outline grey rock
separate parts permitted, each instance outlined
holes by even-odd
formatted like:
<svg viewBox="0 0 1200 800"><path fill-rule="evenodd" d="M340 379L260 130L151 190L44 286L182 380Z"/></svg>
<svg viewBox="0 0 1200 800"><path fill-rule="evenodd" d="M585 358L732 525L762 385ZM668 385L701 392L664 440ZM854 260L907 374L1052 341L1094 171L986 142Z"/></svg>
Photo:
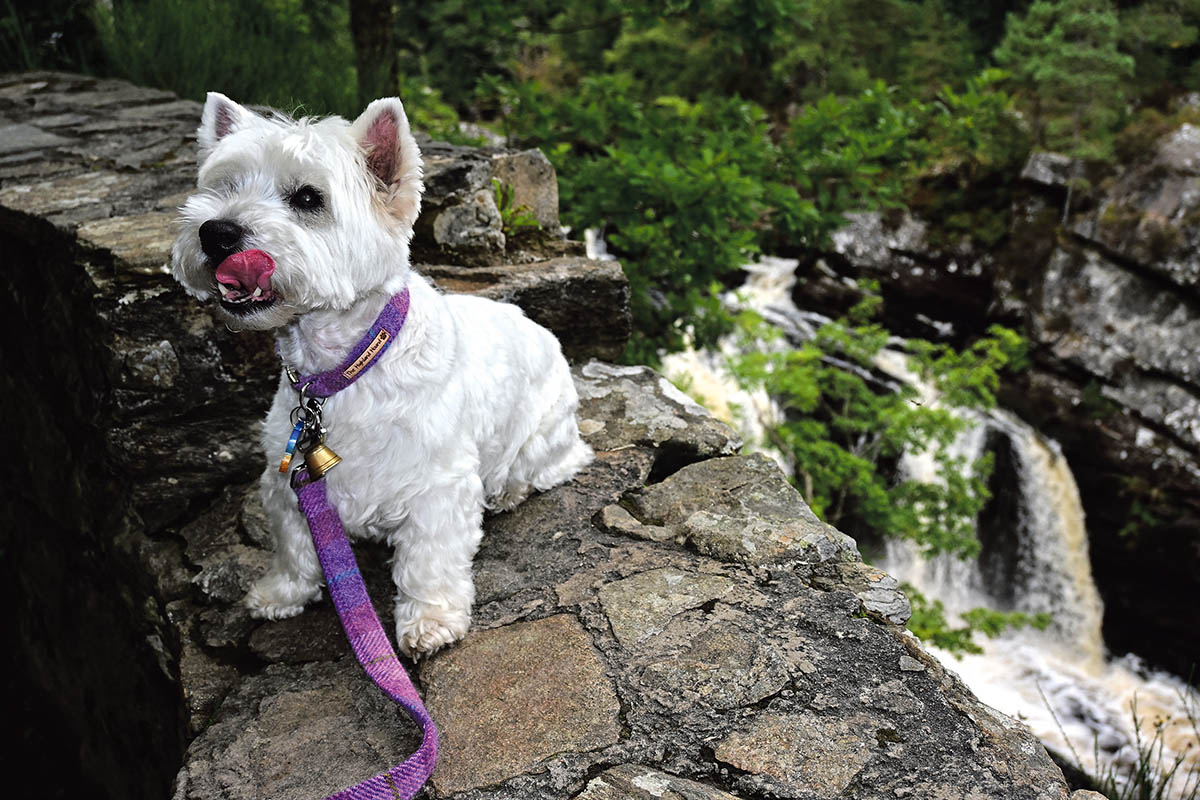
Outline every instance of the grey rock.
<svg viewBox="0 0 1200 800"><path fill-rule="evenodd" d="M817 519L773 461L760 454L706 460L681 469L662 482L631 494L628 499L630 511L639 521L655 525L677 525L685 539L700 552L722 560L756 564L801 560L816 563L852 562L860 559L854 540Z"/></svg>
<svg viewBox="0 0 1200 800"><path fill-rule="evenodd" d="M331 606L323 605L316 608L309 608L299 616L258 625L250 635L248 644L251 652L266 662L299 663L336 660L347 653L346 636L336 612ZM381 601L386 603L386 597L375 596Z"/></svg>
<svg viewBox="0 0 1200 800"><path fill-rule="evenodd" d="M596 521L601 528L610 532L617 532L652 541L665 541L679 537L677 528L654 525L645 525L632 516L625 508L617 504L613 504L602 509Z"/></svg>
<svg viewBox="0 0 1200 800"><path fill-rule="evenodd" d="M169 275L169 253L176 236L175 213L149 212L144 214L115 217L89 222L79 226L78 235L82 242L110 253L121 262L123 268L133 272L148 275Z"/></svg>
<svg viewBox="0 0 1200 800"><path fill-rule="evenodd" d="M1090 249L1082 252L1059 249L1047 264L1040 304L1033 315L1035 337L1050 348L1058 359L1085 371L1106 383L1106 394L1194 446L1200 446L1200 361L1194 343L1200 339L1200 308L1183 297L1161 291L1156 283L1117 265Z"/></svg>
<svg viewBox="0 0 1200 800"><path fill-rule="evenodd" d="M541 227L551 231L557 231L559 226L559 198L556 172L550 161L539 149L529 149L524 151L496 153L493 157L491 177L512 191L512 205L514 210L524 210L535 218Z"/></svg>
<svg viewBox="0 0 1200 800"><path fill-rule="evenodd" d="M458 646L431 659L421 670L429 712L438 721L443 753L431 782L440 795L448 795L520 775L551 755L567 751L588 751L616 742L619 736L618 703L604 665L581 625L570 615L557 615L536 622L516 624L471 635Z"/></svg>
<svg viewBox="0 0 1200 800"><path fill-rule="evenodd" d="M610 359L619 357L630 334L631 324L628 282L618 263L569 256L527 263L480 267L461 267L437 265L423 266L419 269L445 291L472 294L518 305L534 321L556 334L567 357L573 359L599 358Z"/></svg>
<svg viewBox="0 0 1200 800"><path fill-rule="evenodd" d="M1068 156L1062 154L1050 152L1035 152L1030 155L1019 176L1024 180L1044 186L1056 188L1065 188L1071 177L1072 171L1076 162Z"/></svg>
<svg viewBox="0 0 1200 800"><path fill-rule="evenodd" d="M241 600L255 580L266 572L270 555L259 549L238 544L225 549L218 557L211 559L191 580L202 594L213 601L228 604L235 603Z"/></svg>
<svg viewBox="0 0 1200 800"><path fill-rule="evenodd" d="M902 626L906 624L911 616L911 605L901 589L899 581L875 567L861 562L839 564L840 584L855 592L862 602L866 610L880 615L891 623Z"/></svg>
<svg viewBox="0 0 1200 800"><path fill-rule="evenodd" d="M33 151L40 151L74 143L73 139L61 136L47 131L40 127L21 123L16 124L0 124L0 155Z"/></svg>
<svg viewBox="0 0 1200 800"><path fill-rule="evenodd" d="M194 736L201 731L208 722L211 715L224 698L240 681L241 675L236 668L215 658L197 641L200 613L194 605L187 601L179 600L167 605L168 618L177 626L181 641L179 656L179 677L188 711L187 718L190 731Z"/></svg>
<svg viewBox="0 0 1200 800"><path fill-rule="evenodd" d="M857 264L869 267L875 271L896 269L896 256L905 253L918 253L927 249L926 240L928 226L925 222L911 215L905 215L899 225L889 226L880 213L861 212L847 215L847 225L833 233L833 247L836 252Z"/></svg>
<svg viewBox="0 0 1200 800"><path fill-rule="evenodd" d="M1094 213L1082 217L1075 225L1075 231L1143 268L1189 292L1193 298L1200 297L1200 258L1196 254L1200 239L1200 139L1200 127L1184 124L1161 140L1150 158L1123 171L1104 194Z"/></svg>
<svg viewBox="0 0 1200 800"><path fill-rule="evenodd" d="M492 192L484 189L468 195L463 202L440 211L432 220L433 240L439 249L452 252L460 252L464 250L480 250L486 255L504 253L505 241L500 213L496 206Z"/></svg>
<svg viewBox="0 0 1200 800"><path fill-rule="evenodd" d="M607 769L591 780L583 792L577 796L577 800L736 800L735 796L707 785L667 774L648 767L629 764Z"/></svg>
<svg viewBox="0 0 1200 800"><path fill-rule="evenodd" d="M149 345L136 344L122 349L124 367L124 386L141 389L159 389L166 390L172 388L180 372L179 360L169 341L161 340Z"/></svg>
<svg viewBox="0 0 1200 800"><path fill-rule="evenodd" d="M513 213L523 208L539 222L541 234L533 244L536 252L548 242L560 238L558 231L558 192L555 171L544 155L535 150L518 151L471 148L419 139L425 164L423 210L416 226L412 248L413 258L419 262L438 264L454 263L480 266L527 260L525 250L530 243L525 236L520 243L509 242L504 230L502 216L496 204L496 180L512 191Z"/></svg>
<svg viewBox="0 0 1200 800"><path fill-rule="evenodd" d="M138 182L134 176L115 172L97 171L72 176L56 177L30 184L9 184L0 190L0 205L34 216L50 216L77 209L85 210L89 219L106 219L112 209L111 198L131 189Z"/></svg>
<svg viewBox="0 0 1200 800"><path fill-rule="evenodd" d="M188 761L178 775L173 800L199 800L203 798L303 800L326 796L376 774L405 759L419 742L418 731L389 698L374 689L353 658L338 662L297 665L270 665L260 674L247 678L222 704L212 722L190 746Z"/></svg>
<svg viewBox="0 0 1200 800"><path fill-rule="evenodd" d="M622 644L629 647L662 630L673 617L682 611L722 597L732 589L733 583L722 576L687 573L669 569L655 569L608 585L600 590L599 597L614 633Z"/></svg>
<svg viewBox="0 0 1200 800"><path fill-rule="evenodd" d="M676 453L688 460L735 453L742 444L733 431L681 392L662 376L647 367L627 367L591 362L573 369L580 400L579 425L585 440L597 450L612 450L637 445L659 447Z"/></svg>
<svg viewBox="0 0 1200 800"><path fill-rule="evenodd" d="M887 723L867 715L823 716L811 713L764 714L754 719L749 726L728 736L717 745L714 756L720 762L761 777L765 785L782 797L797 798L822 798L840 795L876 755L878 744L873 732Z"/></svg>
<svg viewBox="0 0 1200 800"><path fill-rule="evenodd" d="M689 644L682 649L649 663L639 676L649 696L662 706L675 712L687 711L697 704L720 710L730 710L753 705L781 691L789 681L788 661L781 648L755 632L719 619L707 625L688 625Z"/></svg>
<svg viewBox="0 0 1200 800"><path fill-rule="evenodd" d="M224 491L208 512L187 525L180 532L187 543L186 554L190 563L199 569L191 581L209 601L227 604L239 602L255 579L266 571L269 555L261 549L244 544L237 526L240 508L238 501L245 497L242 491L230 488Z"/></svg>

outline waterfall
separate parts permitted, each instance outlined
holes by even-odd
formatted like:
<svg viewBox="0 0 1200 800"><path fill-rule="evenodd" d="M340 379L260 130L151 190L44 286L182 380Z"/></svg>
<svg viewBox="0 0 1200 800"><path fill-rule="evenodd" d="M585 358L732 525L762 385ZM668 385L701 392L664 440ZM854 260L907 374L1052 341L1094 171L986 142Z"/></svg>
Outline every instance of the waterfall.
<svg viewBox="0 0 1200 800"><path fill-rule="evenodd" d="M1161 724L1162 764L1169 768L1177 755L1185 759L1164 799L1186 798L1200 779L1200 747L1188 716L1188 696L1195 715L1195 696L1179 678L1147 669L1136 656L1109 657L1101 634L1103 605L1092 578L1085 516L1072 472L1058 445L1010 413L999 409L984 413L957 411L970 423L951 446L952 454L971 464L988 451L999 455L993 484L1012 487L993 500L993 517L980 520L981 555L973 562L946 555L926 561L909 541L890 540L880 567L944 604L952 624L958 615L978 606L1053 615L1050 628L1010 631L993 640L977 637L984 653L959 658L926 645L949 669L954 670L983 702L1028 724L1046 745L1094 775L1123 772L1137 761L1138 737L1144 748L1154 738L1156 720ZM705 403L742 432L747 443L761 442L763 427L780 421L780 409L768 397L745 392L722 366L726 356L736 354L737 342L729 336L715 352L693 351L666 357L663 364L670 377L686 376ZM796 308L790 301L796 263L777 258L749 266L746 286L724 299L732 308L752 308L795 341L809 337L823 318ZM908 369L903 352L885 349L876 360L877 369L916 388L924 403L938 403L937 392ZM937 481L932 453L906 453L900 461L901 478ZM787 468L786 454L770 453Z"/></svg>
<svg viewBox="0 0 1200 800"><path fill-rule="evenodd" d="M950 448L970 465L989 450L1008 449L1010 476L1001 476L1015 485L1015 513L1005 517L1012 527L980 537L984 552L971 562L947 554L926 561L909 541L889 540L881 568L932 598L941 599L952 622L975 606L1052 615L1052 624L1046 631L1020 630L981 642L984 653L960 657L926 646L961 677L982 701L1029 724L1042 741L1095 776L1114 770L1120 775L1137 762L1137 737L1145 745L1155 736L1155 722L1162 720L1163 763L1169 767L1177 755L1186 759L1165 798L1185 798L1196 784L1200 763L1195 732L1188 718L1186 683L1167 673L1148 671L1135 656L1108 660L1102 634L1103 604L1092 577L1084 512L1074 477L1059 447L1011 413L998 409L984 413L957 411L969 423ZM937 392L908 370L902 352L881 352L876 365L897 379L912 384L926 403L938 403ZM901 479L937 481L931 453L906 453L900 460Z"/></svg>

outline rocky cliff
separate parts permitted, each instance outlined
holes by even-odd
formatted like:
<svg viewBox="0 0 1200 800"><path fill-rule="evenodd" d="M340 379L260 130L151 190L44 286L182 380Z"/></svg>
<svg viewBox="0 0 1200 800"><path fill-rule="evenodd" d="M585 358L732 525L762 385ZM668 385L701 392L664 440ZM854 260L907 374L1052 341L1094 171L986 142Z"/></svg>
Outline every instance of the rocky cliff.
<svg viewBox="0 0 1200 800"><path fill-rule="evenodd" d="M798 286L799 302L810 307L838 308L854 293L846 281L865 276L881 281L890 328L900 333L961 343L996 321L1020 329L1032 344L1033 365L1006 386L1001 400L1041 431L1059 441L1078 482L1088 521L1094 574L1105 601L1105 639L1116 653L1133 651L1184 676L1200 659L1200 640L1190 608L1178 599L1200 591L1200 330L1200 130L1186 124L1161 139L1135 163L1092 176L1095 190L1076 199L1068 226L1059 225L1071 161L1055 154L1035 153L1021 172L1006 238L987 250L965 240L949 245L934 223L909 215L859 214L835 236L832 251L811 262Z"/></svg>
<svg viewBox="0 0 1200 800"><path fill-rule="evenodd" d="M988 709L901 630L909 608L893 579L863 564L852 540L817 520L770 461L741 455L730 431L648 369L607 365L628 334L628 288L616 264L590 262L558 234L554 173L540 153L466 149L425 142L429 192L415 251L441 286L514 301L557 333L576 364L581 428L599 457L578 479L490 519L476 567L479 598L468 639L413 668L443 737L442 758L428 795L459 798L778 797L800 798L957 797L1061 800L1069 795L1061 774L1025 727ZM165 273L174 209L191 186L198 105L162 92L70 74L0 76L0 238L5 258L2 413L21 455L3 460L5 599L15 624L7 627L5 696L25 732L8 772L37 778L21 796L78 794L117 798L316 798L375 773L408 753L415 731L361 673L326 602L278 624L251 621L237 601L266 560L264 523L250 487L261 466L255 431L279 369L266 336L230 333L178 290ZM544 226L535 236L511 237L492 190L492 178L505 182ZM386 623L391 603L385 551L364 545L358 555Z"/></svg>

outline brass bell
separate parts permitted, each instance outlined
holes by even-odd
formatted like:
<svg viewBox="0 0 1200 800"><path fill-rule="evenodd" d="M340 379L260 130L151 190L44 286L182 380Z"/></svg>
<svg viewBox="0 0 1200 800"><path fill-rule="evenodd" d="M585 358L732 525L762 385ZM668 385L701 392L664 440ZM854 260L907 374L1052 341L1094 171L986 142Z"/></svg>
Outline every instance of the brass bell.
<svg viewBox="0 0 1200 800"><path fill-rule="evenodd" d="M305 453L305 461L311 480L315 481L323 477L325 473L341 462L341 458L330 448L320 441Z"/></svg>

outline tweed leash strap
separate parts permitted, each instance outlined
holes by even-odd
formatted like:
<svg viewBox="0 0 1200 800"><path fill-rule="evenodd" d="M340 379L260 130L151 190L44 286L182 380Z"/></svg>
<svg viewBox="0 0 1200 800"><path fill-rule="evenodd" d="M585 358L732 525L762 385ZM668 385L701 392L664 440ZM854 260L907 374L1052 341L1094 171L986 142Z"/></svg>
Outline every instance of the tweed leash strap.
<svg viewBox="0 0 1200 800"><path fill-rule="evenodd" d="M294 389L306 398L327 398L347 387L373 366L395 339L405 321L409 308L409 291L407 287L390 299L373 324L358 342L343 362L333 369L311 375L288 375Z"/></svg>
<svg viewBox="0 0 1200 800"><path fill-rule="evenodd" d="M324 479L310 480L306 469L302 468L294 476L293 483L301 510L306 517L331 598L359 663L380 689L401 706L422 730L423 738L420 747L405 761L376 776L330 796L327 800L409 800L419 791L431 774L436 762L438 742L437 730L422 701L388 639L371 602L339 516L328 500Z"/></svg>

